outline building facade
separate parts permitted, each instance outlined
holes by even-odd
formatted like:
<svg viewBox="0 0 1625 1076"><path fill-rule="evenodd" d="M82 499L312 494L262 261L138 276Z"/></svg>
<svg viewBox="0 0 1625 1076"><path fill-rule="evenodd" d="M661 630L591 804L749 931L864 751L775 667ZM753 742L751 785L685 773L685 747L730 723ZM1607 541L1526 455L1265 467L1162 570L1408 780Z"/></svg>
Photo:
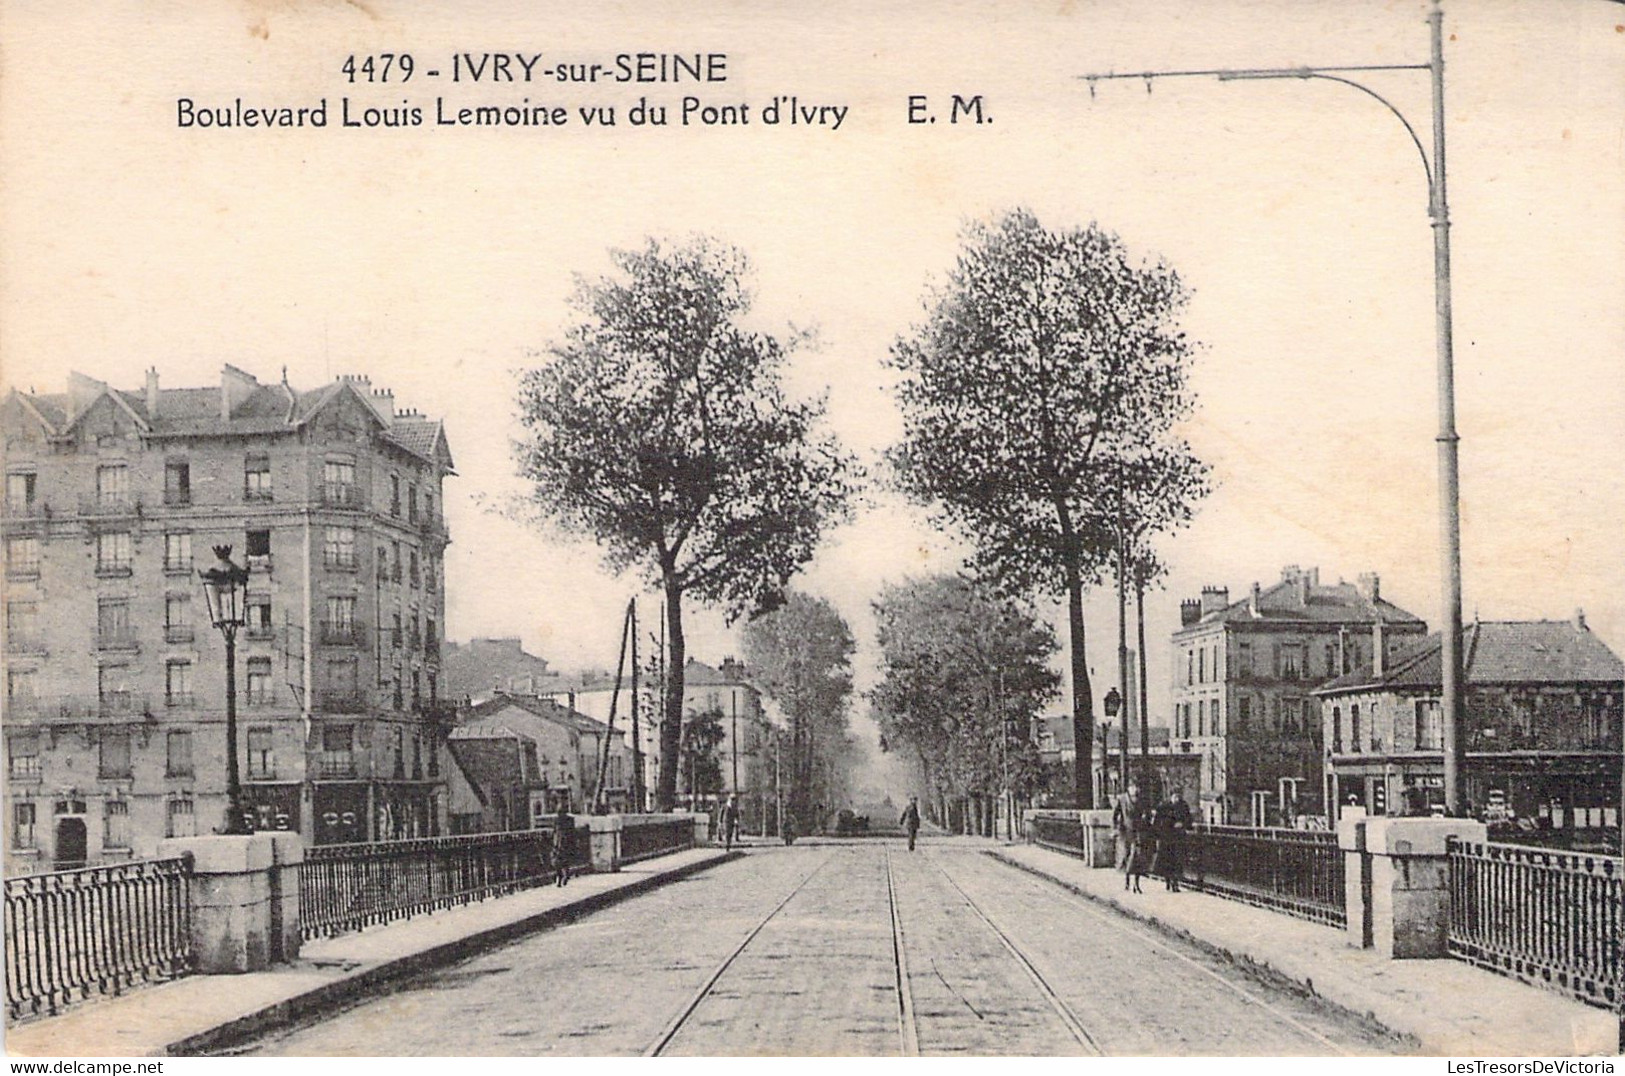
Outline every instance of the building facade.
<svg viewBox="0 0 1625 1076"><path fill-rule="evenodd" d="M569 708L536 696L498 695L469 709L450 736L452 751L469 779L482 790L487 809L481 828L530 828L539 818L561 809L586 813L599 804L598 789L602 774L605 810L625 810L628 804L631 757L623 729L612 733L608 726Z"/></svg>
<svg viewBox="0 0 1625 1076"><path fill-rule="evenodd" d="M1200 818L1211 823L1290 826L1303 816L1325 816L1323 737L1313 688L1370 660L1373 651L1388 653L1426 633L1423 621L1382 598L1376 574L1362 574L1356 584L1321 585L1318 570L1288 566L1277 584L1265 589L1255 582L1247 599L1232 604L1227 587L1206 587L1199 598L1181 603L1181 628L1173 634L1173 740L1177 751L1200 756Z"/></svg>
<svg viewBox="0 0 1625 1076"><path fill-rule="evenodd" d="M1572 621L1486 621L1469 624L1463 631L1464 717L1461 729L1466 755L1461 786L1471 813L1494 826L1531 833L1558 831L1575 843L1619 826L1621 727L1625 719L1625 664L1589 630L1581 613ZM1315 691L1321 710L1328 800L1375 814L1424 814L1443 806L1443 737L1440 638L1435 634L1407 649L1334 680Z"/></svg>
<svg viewBox="0 0 1625 1076"><path fill-rule="evenodd" d="M439 642L444 615L442 483L454 468L441 423L394 407L392 395L357 377L302 392L226 365L218 387L166 389L152 370L142 391L123 391L75 373L65 395L10 394L0 405L5 432L5 670L8 864L25 871L150 855L158 839L217 830L225 814L225 659L223 639L210 623L197 573L213 564L212 547L230 545L232 560L250 570L245 625L237 634L238 755L246 810L257 828L295 829L315 844L431 834L441 829Z"/></svg>

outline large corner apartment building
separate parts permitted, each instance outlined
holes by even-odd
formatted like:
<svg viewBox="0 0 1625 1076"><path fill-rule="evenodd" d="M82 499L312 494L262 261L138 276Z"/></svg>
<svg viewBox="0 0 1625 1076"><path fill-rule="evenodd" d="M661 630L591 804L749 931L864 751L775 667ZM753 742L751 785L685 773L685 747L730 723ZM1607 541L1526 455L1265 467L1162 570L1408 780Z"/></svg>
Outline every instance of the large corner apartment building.
<svg viewBox="0 0 1625 1076"><path fill-rule="evenodd" d="M444 833L438 674L444 608L442 482L454 469L441 422L395 407L391 393L349 376L310 392L264 382L228 364L217 387L163 389L154 370L142 390L124 391L75 373L65 394L10 393L0 404L5 438L5 694L7 863L13 871L43 870L152 854L158 838L211 832L225 813L225 647L209 619L198 576L220 544L250 570L246 625L237 638L238 746L246 807L257 828L293 829L315 844Z"/></svg>
<svg viewBox="0 0 1625 1076"><path fill-rule="evenodd" d="M1425 635L1425 622L1381 597L1377 575L1363 573L1356 583L1321 584L1318 570L1288 566L1277 584L1266 588L1254 583L1247 597L1232 604L1227 587L1205 587L1200 598L1182 602L1181 628L1172 635L1174 750L1200 755L1200 818L1213 824L1290 825L1298 815L1324 815L1323 746L1319 702L1311 694L1320 685L1370 662L1375 651L1387 655Z"/></svg>

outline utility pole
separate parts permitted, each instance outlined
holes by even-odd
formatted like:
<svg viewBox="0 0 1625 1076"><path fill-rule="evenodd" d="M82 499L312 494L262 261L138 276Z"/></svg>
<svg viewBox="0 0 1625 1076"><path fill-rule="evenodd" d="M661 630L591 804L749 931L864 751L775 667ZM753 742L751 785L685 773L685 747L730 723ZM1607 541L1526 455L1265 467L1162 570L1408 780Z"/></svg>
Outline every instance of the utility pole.
<svg viewBox="0 0 1625 1076"><path fill-rule="evenodd" d="M1427 64L1374 64L1285 68L1177 70L1082 75L1094 97L1097 82L1120 79L1138 80L1149 86L1156 78L1213 77L1221 81L1311 79L1341 83L1377 100L1402 124L1419 153L1428 184L1428 210L1434 241L1437 410L1438 424L1436 433L1441 548L1443 767L1447 813L1457 817L1463 813L1462 776L1465 744L1461 735L1463 694L1460 645L1462 632L1458 460L1459 438L1455 427L1449 217L1446 190L1446 154L1442 12L1439 0L1434 0L1428 19L1430 27L1430 58ZM1381 94L1349 75L1382 72L1424 72L1428 72L1431 82L1432 156L1405 115Z"/></svg>
<svg viewBox="0 0 1625 1076"><path fill-rule="evenodd" d="M631 806L632 812L641 813L644 808L640 738L640 705L639 701L640 677L638 650L638 630L636 601L634 596L630 606L631 628L631 711L630 716L632 745Z"/></svg>
<svg viewBox="0 0 1625 1076"><path fill-rule="evenodd" d="M1129 781L1129 696L1126 594L1126 512L1122 468L1118 468L1117 491L1118 528L1116 584L1119 620L1118 657L1119 689L1123 702L1120 753L1120 787L1126 793Z"/></svg>

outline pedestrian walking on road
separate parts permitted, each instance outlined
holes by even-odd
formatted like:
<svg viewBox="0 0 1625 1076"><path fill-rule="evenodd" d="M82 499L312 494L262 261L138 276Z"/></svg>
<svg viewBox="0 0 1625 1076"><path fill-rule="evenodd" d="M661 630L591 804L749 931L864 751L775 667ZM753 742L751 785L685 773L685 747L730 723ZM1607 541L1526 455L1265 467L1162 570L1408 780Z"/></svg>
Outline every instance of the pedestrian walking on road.
<svg viewBox="0 0 1625 1076"><path fill-rule="evenodd" d="M1186 835L1192 826L1192 813L1178 789L1170 790L1168 799L1158 806L1152 816L1152 829L1156 838L1156 856L1153 866L1154 872L1162 876L1167 890L1178 893L1183 873Z"/></svg>
<svg viewBox="0 0 1625 1076"><path fill-rule="evenodd" d="M915 849L918 831L921 823L917 800L917 796L911 796L910 801L900 817L899 823L905 830L907 837L907 845L909 852Z"/></svg>
<svg viewBox="0 0 1625 1076"><path fill-rule="evenodd" d="M561 887L567 885L570 878L569 856L571 840L574 830L574 821L566 806L561 804L555 816L552 849L555 885Z"/></svg>
<svg viewBox="0 0 1625 1076"><path fill-rule="evenodd" d="M1150 815L1137 784L1131 782L1127 791L1118 798L1113 810L1113 822L1117 835L1118 866L1124 873L1124 888L1139 894L1150 840L1149 827Z"/></svg>
<svg viewBox="0 0 1625 1076"><path fill-rule="evenodd" d="M738 833L740 811L737 796L731 793L724 806L721 815L721 821L725 846L725 850L730 851Z"/></svg>

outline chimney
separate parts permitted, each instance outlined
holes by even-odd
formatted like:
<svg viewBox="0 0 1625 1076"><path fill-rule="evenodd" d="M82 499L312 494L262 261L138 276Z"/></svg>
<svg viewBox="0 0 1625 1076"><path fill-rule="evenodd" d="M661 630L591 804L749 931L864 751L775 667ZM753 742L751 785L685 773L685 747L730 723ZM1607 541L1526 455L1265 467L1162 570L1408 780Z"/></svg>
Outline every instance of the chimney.
<svg viewBox="0 0 1625 1076"><path fill-rule="evenodd" d="M1361 597L1368 602L1374 604L1380 599L1380 580L1378 574L1374 572L1364 572L1357 576L1357 590Z"/></svg>
<svg viewBox="0 0 1625 1076"><path fill-rule="evenodd" d="M1573 618L1573 624L1577 632L1588 632L1588 627L1583 608L1576 608Z"/></svg>
<svg viewBox="0 0 1625 1076"><path fill-rule="evenodd" d="M1254 617L1259 616L1259 605L1261 594L1261 585L1256 581L1252 583L1249 598L1249 612Z"/></svg>
<svg viewBox="0 0 1625 1076"><path fill-rule="evenodd" d="M1202 603L1196 599L1186 599L1181 602L1180 610L1182 627L1188 627L1198 622L1202 615Z"/></svg>
<svg viewBox="0 0 1625 1076"><path fill-rule="evenodd" d="M375 409L386 424L393 424L396 417L393 393L391 389L371 389L371 401Z"/></svg>
<svg viewBox="0 0 1625 1076"><path fill-rule="evenodd" d="M743 681L743 666L731 656L727 656L722 662L719 670L727 681L732 682Z"/></svg>
<svg viewBox="0 0 1625 1076"><path fill-rule="evenodd" d="M234 410L251 396L259 387L257 379L243 370L226 363L222 368L221 399L221 421L229 421Z"/></svg>
<svg viewBox="0 0 1625 1076"><path fill-rule="evenodd" d="M149 420L157 417L159 406L159 376L155 367L150 367L146 374L145 404Z"/></svg>
<svg viewBox="0 0 1625 1076"><path fill-rule="evenodd" d="M1372 633L1372 670L1373 678L1381 678L1385 673L1385 629L1384 622L1379 618L1373 622Z"/></svg>
<svg viewBox="0 0 1625 1076"><path fill-rule="evenodd" d="M1203 618L1211 613L1223 611L1229 604L1227 587L1207 586L1202 588L1200 603Z"/></svg>

